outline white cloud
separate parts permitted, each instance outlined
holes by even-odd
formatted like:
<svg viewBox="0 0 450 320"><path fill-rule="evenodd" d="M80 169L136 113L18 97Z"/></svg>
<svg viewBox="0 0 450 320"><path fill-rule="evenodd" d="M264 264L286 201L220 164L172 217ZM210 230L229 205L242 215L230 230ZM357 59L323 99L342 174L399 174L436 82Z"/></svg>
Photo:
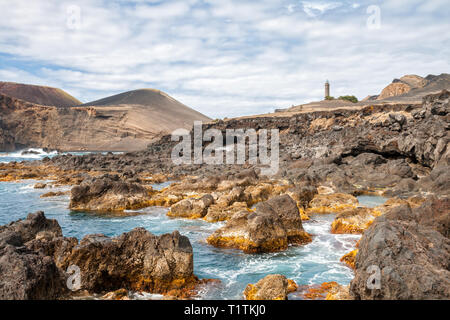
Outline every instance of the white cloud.
<svg viewBox="0 0 450 320"><path fill-rule="evenodd" d="M315 17L324 13L327 11L338 8L338 7L342 6L342 3L338 2L327 2L313 1L315 2L307 1L303 1L302 4L303 5L303 9L307 15L311 17Z"/></svg>
<svg viewBox="0 0 450 320"><path fill-rule="evenodd" d="M298 2L298 11L291 0L274 1L264 0L258 2L241 0L205 1L122 1L84 0L76 2L81 10L81 29L74 30L68 29L66 8L73 2L17 0L13 6L10 2L0 0L0 10L3 14L0 24L0 80L6 80L58 86L85 102L124 91L145 87L161 89L182 102L214 118L259 113L323 98L323 81L330 78L332 95L355 94L360 98L377 93L395 77L413 73L423 75L450 71L450 50L449 19L438 19L447 9L446 1L432 0L428 2L402 2L402 6L389 2L381 3L382 19L380 30L367 30L365 4L361 4L361 10L354 7L355 1L325 2ZM305 4L314 17L310 17L303 11Z"/></svg>

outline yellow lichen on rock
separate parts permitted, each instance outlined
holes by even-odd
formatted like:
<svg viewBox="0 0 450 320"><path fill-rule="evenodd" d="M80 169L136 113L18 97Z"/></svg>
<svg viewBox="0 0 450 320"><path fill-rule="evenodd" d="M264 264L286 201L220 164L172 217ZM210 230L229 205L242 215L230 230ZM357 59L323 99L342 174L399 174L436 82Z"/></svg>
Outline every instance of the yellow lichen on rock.
<svg viewBox="0 0 450 320"><path fill-rule="evenodd" d="M279 251L286 250L288 246L287 238L270 239L261 243L256 243L244 237L236 236L216 236L214 234L207 238L207 243L220 248L232 248L239 249L246 253L276 252Z"/></svg>
<svg viewBox="0 0 450 320"><path fill-rule="evenodd" d="M423 203L424 199L420 197L411 197L410 199L404 200L397 198L390 198L385 203L374 208L360 207L349 208L341 211L337 215L331 226L331 232L337 234L361 234L372 224L376 217L381 216L393 207L407 204L413 208L419 206Z"/></svg>
<svg viewBox="0 0 450 320"><path fill-rule="evenodd" d="M372 223L377 216L381 215L381 212L375 209L363 207L358 207L354 208L348 209L337 214L336 217L331 226L331 232L335 234L362 234Z"/></svg>
<svg viewBox="0 0 450 320"><path fill-rule="evenodd" d="M325 300L352 300L352 299L349 292L349 286L345 286L337 284L339 285L332 287L328 293L327 294Z"/></svg>
<svg viewBox="0 0 450 320"><path fill-rule="evenodd" d="M306 291L302 295L304 299L313 300L318 300L316 299L324 300L329 292L334 288L340 285L337 282L333 281L331 282L325 282L320 285L312 285L308 287Z"/></svg>
<svg viewBox="0 0 450 320"><path fill-rule="evenodd" d="M287 287L288 293L291 293L297 291L298 287L298 286L295 281L291 279L287 279L288 283L288 289Z"/></svg>
<svg viewBox="0 0 450 320"><path fill-rule="evenodd" d="M271 274L258 281L256 284L248 284L244 292L244 296L246 300L287 300L288 294L297 290L297 284L293 280L289 279L282 275L276 274Z"/></svg>
<svg viewBox="0 0 450 320"><path fill-rule="evenodd" d="M335 213L340 212L347 209L354 208L359 204L357 198L349 194L337 193L331 194L318 194L310 201L309 206L306 210L306 214L322 213L320 214L331 213Z"/></svg>
<svg viewBox="0 0 450 320"><path fill-rule="evenodd" d="M300 208L299 206L299 210L300 216L303 222L304 221L310 220L310 218L303 208Z"/></svg>
<svg viewBox="0 0 450 320"><path fill-rule="evenodd" d="M334 281L330 282L325 282L320 285L313 285L309 287L303 295L303 299L314 300L350 300L352 299L349 292L349 286L341 285Z"/></svg>
<svg viewBox="0 0 450 320"><path fill-rule="evenodd" d="M358 249L355 249L341 257L340 261L345 263L350 267L353 269L355 269L355 262L356 256L358 252Z"/></svg>

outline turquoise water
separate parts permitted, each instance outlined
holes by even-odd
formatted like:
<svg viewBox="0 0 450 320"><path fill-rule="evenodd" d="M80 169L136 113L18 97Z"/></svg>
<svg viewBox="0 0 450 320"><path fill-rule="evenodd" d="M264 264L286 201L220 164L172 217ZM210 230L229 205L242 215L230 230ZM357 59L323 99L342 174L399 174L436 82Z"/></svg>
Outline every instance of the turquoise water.
<svg viewBox="0 0 450 320"><path fill-rule="evenodd" d="M166 216L167 208L154 207L136 211L140 214L124 217L97 215L90 213L75 213L67 209L70 196L40 199L40 195L49 191L69 190L67 188L33 189L34 181L24 182L0 182L0 225L25 217L28 213L43 210L48 218L57 219L63 230L63 235L76 237L80 239L87 234L100 233L110 236L115 236L137 227L143 227L157 235L178 230L190 239L194 252L194 273L201 278L213 278L222 280L220 285L204 289L198 298L207 299L240 299L247 284L256 282L268 274L279 273L296 281L298 285L319 284L326 281L335 281L341 284L348 284L353 277L353 271L338 260L345 254L352 250L360 235L334 235L329 232L334 215L314 215L310 221L304 221L304 229L314 236L312 243L299 247L291 247L284 252L265 254L244 254L238 250L220 249L208 245L204 240L215 230L223 225L223 223L210 223L200 220L171 219ZM384 202L384 197L359 197L361 205L375 206ZM165 183L157 186L161 188L168 184Z"/></svg>

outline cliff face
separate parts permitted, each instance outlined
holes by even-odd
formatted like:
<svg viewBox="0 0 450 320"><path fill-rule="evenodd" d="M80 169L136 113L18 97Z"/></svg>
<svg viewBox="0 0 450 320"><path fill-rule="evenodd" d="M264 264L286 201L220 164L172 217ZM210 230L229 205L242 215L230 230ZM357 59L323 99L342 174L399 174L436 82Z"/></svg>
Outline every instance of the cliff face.
<svg viewBox="0 0 450 320"><path fill-rule="evenodd" d="M132 151L142 149L160 133L156 129L134 126L130 123L137 117L141 111L139 107L128 107L104 108L100 110L95 107L85 107L63 108L33 104L0 94L0 150L10 151L27 147L37 147L71 151L84 150Z"/></svg>
<svg viewBox="0 0 450 320"><path fill-rule="evenodd" d="M450 156L447 146L449 142L448 123L449 91L443 91L438 94L426 96L421 103L376 104L350 109L339 109L328 111L321 111L309 113L285 114L278 116L268 116L241 118L206 124L204 129L211 128L222 130L239 128L270 129L275 128L280 130L280 156L288 161L294 161L300 159L328 159L336 161L343 157L355 155L366 152L374 153L390 157L404 157L428 167L433 167L440 161Z"/></svg>

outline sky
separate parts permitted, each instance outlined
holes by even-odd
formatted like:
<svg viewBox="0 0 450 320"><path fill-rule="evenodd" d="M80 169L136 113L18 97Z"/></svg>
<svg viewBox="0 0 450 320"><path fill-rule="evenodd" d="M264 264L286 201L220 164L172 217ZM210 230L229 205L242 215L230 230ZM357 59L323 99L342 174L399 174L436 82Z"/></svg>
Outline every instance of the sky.
<svg viewBox="0 0 450 320"><path fill-rule="evenodd" d="M213 118L222 118L271 112L277 109L323 99L325 80L330 80L332 96L354 95L361 99L368 95L377 94L395 78L408 74L424 75L450 73L450 8L448 0L332 1L248 0L220 0L116 1L90 0L72 1L50 0L0 0L0 80L59 87L85 103L122 92L142 88L153 88L162 90L181 102Z"/></svg>

